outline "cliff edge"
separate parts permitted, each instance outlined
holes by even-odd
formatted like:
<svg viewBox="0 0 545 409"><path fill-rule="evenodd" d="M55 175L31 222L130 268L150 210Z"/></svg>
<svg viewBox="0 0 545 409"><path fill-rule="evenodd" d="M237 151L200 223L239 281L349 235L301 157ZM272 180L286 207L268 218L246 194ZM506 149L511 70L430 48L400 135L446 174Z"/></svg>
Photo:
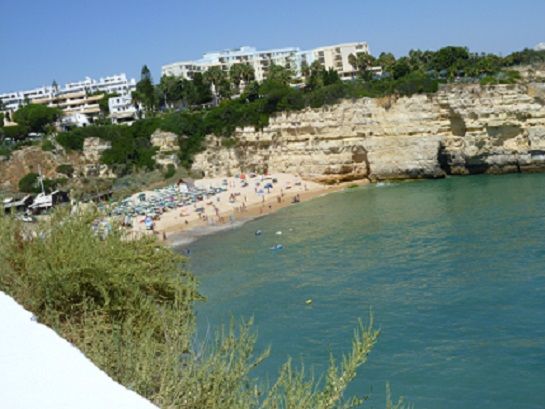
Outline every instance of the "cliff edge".
<svg viewBox="0 0 545 409"><path fill-rule="evenodd" d="M280 114L271 118L268 126L258 131L251 127L236 130L231 144L222 143L222 138L210 135L206 139L205 150L194 157L193 169L202 171L206 176L232 175L242 172L279 172L292 173L321 182L332 182L362 179L376 180L418 178L437 178L449 174L498 173L545 171L545 84L530 83L513 85L445 85L435 94L406 97L366 98L350 101L327 107Z"/></svg>

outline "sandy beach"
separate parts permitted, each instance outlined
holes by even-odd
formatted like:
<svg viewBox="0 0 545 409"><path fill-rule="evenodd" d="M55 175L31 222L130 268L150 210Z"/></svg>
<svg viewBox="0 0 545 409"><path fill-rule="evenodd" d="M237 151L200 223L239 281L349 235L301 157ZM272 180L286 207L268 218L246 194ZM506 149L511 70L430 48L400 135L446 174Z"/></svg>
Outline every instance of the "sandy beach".
<svg viewBox="0 0 545 409"><path fill-rule="evenodd" d="M172 245L181 245L186 244L202 236L226 229L237 227L246 221L270 214L284 207L296 204L344 188L348 184L327 185L305 180L295 175L279 173L268 175L247 175L245 179L238 177L224 177L200 179L194 182L195 186L202 189L221 188L226 190L192 204L165 211L154 222L154 233ZM144 216L138 216L133 221L133 231L137 234L153 234L144 224ZM141 192L152 196L154 192Z"/></svg>

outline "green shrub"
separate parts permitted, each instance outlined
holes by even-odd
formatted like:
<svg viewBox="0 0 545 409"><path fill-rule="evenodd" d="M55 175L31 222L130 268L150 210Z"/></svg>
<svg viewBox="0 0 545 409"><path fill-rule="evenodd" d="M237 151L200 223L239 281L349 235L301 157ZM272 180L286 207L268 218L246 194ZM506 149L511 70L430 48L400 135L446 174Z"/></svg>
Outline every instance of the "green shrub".
<svg viewBox="0 0 545 409"><path fill-rule="evenodd" d="M20 179L18 183L18 187L19 191L27 193L36 193L40 192L39 179L39 174L31 172L27 174Z"/></svg>
<svg viewBox="0 0 545 409"><path fill-rule="evenodd" d="M83 151L84 136L78 133L74 132L60 132L56 137L56 141L64 148L69 151Z"/></svg>
<svg viewBox="0 0 545 409"><path fill-rule="evenodd" d="M176 172L176 169L174 165L173 164L169 164L168 163L167 168L164 174L164 179L168 179L174 176Z"/></svg>
<svg viewBox="0 0 545 409"><path fill-rule="evenodd" d="M0 156L7 157L8 159L11 155L12 150L10 146L4 145L0 145Z"/></svg>
<svg viewBox="0 0 545 409"><path fill-rule="evenodd" d="M228 149L235 147L237 144L237 143L236 139L232 138L223 138L221 142L222 146Z"/></svg>
<svg viewBox="0 0 545 409"><path fill-rule="evenodd" d="M432 79L427 75L421 72L413 72L408 75L397 80L395 87L396 92L401 95L408 96L415 94L428 93L433 93L437 92L438 88L438 81Z"/></svg>
<svg viewBox="0 0 545 409"><path fill-rule="evenodd" d="M52 151L55 149L55 145L49 140L47 139L43 141L41 145L41 149L44 151Z"/></svg>
<svg viewBox="0 0 545 409"><path fill-rule="evenodd" d="M219 330L209 342L199 342L194 339L195 319L192 306L200 298L195 278L184 269L186 260L148 235L128 241L125 232L114 226L108 235L94 233L89 224L99 216L90 212L70 216L67 211L61 209L33 227L34 234L28 234L25 224L11 217L0 217L0 289L13 297L26 308L34 313L40 322L52 327L61 335L73 343L112 378L164 408L253 409L269 409L290 408L316 409L349 408L361 403L359 399L345 399L343 395L359 368L367 359L379 336L371 321L368 326L359 325L353 336L351 353L343 356L338 364L332 355L324 379L314 379L288 361L282 368L277 380L268 388L251 376L251 371L268 356L268 350L258 354L254 352L256 337L250 321ZM392 408L387 388L387 407Z"/></svg>
<svg viewBox="0 0 545 409"><path fill-rule="evenodd" d="M4 138L10 138L14 140L22 140L26 138L29 132L29 128L23 125L17 125L13 126L3 127Z"/></svg>
<svg viewBox="0 0 545 409"><path fill-rule="evenodd" d="M333 104L337 102L341 99L347 96L345 85L342 83L336 83L331 85L322 87L315 90L310 93L307 97L308 105L313 108L317 108L321 107L325 105L329 105Z"/></svg>
<svg viewBox="0 0 545 409"><path fill-rule="evenodd" d="M58 166L57 165L56 172L59 173L63 174L69 177L72 177L74 172L74 168L72 165L68 164L62 164Z"/></svg>
<svg viewBox="0 0 545 409"><path fill-rule="evenodd" d="M18 183L18 188L20 192L29 193L41 193L41 186L39 182L39 175L32 172L27 174L20 179ZM43 183L45 192L49 193L66 184L67 179L63 178L53 179L44 178Z"/></svg>
<svg viewBox="0 0 545 409"><path fill-rule="evenodd" d="M486 76L480 79L480 85L485 86L489 85L493 85L498 84L498 81L496 77L492 76Z"/></svg>
<svg viewBox="0 0 545 409"><path fill-rule="evenodd" d="M518 82L521 78L520 72L513 70L506 70L508 71L503 71L500 73L498 75L499 82L503 84L514 84Z"/></svg>

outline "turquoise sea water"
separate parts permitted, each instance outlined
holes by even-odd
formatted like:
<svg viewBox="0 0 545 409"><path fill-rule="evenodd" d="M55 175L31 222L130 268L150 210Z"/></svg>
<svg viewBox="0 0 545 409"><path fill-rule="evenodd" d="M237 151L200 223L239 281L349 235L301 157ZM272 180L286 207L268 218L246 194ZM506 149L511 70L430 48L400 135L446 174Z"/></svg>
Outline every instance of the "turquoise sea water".
<svg viewBox="0 0 545 409"><path fill-rule="evenodd" d="M366 318L371 306L382 332L378 345L349 391L369 395L368 408L384 408L384 384L389 380L395 396L402 394L419 409L434 408L545 408L545 175L509 175L460 177L436 181L410 182L353 189L290 207L268 217L250 222L238 229L210 236L191 244L191 268L200 281L200 290L209 300L197 306L200 331L228 322L229 318L254 316L259 334L258 348L272 345L272 355L255 374L273 379L288 355L315 367L316 374L324 370L329 350L337 355L350 350L352 331L359 317ZM276 252L269 250L276 243L282 243L285 249ZM258 228L264 232L259 238L253 234ZM308 297L314 299L311 306L304 305Z"/></svg>

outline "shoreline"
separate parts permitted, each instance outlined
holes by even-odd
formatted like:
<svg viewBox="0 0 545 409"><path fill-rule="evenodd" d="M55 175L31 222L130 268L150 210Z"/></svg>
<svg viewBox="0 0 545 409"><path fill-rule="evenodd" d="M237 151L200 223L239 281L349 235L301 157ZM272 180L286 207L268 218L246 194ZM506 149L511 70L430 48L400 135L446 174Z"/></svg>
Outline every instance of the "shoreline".
<svg viewBox="0 0 545 409"><path fill-rule="evenodd" d="M229 187L234 189L225 191L217 200L217 206L209 199L201 201L208 206L203 213L206 218L186 213L187 209L177 209L164 213L157 222L153 233L142 229L141 221L131 231L136 234L155 234L168 246L178 248L189 244L203 237L227 230L237 228L250 221L273 214L279 210L292 205L343 190L349 186L360 186L370 184L368 180L360 180L327 185L305 180L294 175L282 174L274 174L267 177L271 179L279 179L272 191L260 196L247 190L242 201L239 196L234 202L227 203L225 199L236 190L232 182L234 178L223 178L203 179L196 181L196 185L216 184L220 181L229 180ZM299 202L293 202L295 197L299 197ZM262 183L262 177L258 183ZM241 195L240 190L236 194Z"/></svg>

